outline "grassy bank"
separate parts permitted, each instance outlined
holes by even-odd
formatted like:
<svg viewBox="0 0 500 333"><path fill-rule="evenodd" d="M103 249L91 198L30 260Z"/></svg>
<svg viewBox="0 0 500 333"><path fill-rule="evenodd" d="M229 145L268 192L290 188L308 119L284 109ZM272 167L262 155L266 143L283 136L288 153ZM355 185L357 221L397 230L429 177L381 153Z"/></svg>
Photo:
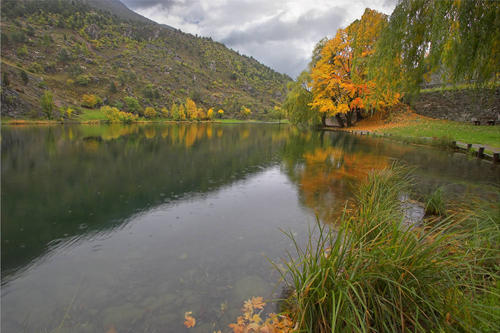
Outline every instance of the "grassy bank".
<svg viewBox="0 0 500 333"><path fill-rule="evenodd" d="M440 139L446 139L452 141L460 141L465 143L480 144L484 144L500 150L500 126L476 126L469 124L443 120L439 120L424 118L417 118L395 127L376 129L374 132L409 137L432 137Z"/></svg>
<svg viewBox="0 0 500 333"><path fill-rule="evenodd" d="M355 202L346 209L335 230L319 225L319 233L310 236L308 244L303 248L298 245L292 234L287 235L295 242L296 253L290 254L285 262L287 269L282 275L294 292L290 300L290 310L300 332L435 332L460 331L497 332L500 328L500 292L498 283L500 226L500 207L462 209L446 217L435 217L422 226L411 228L402 223L403 216L399 194L411 192L411 181L404 169L393 167L370 175L359 187Z"/></svg>

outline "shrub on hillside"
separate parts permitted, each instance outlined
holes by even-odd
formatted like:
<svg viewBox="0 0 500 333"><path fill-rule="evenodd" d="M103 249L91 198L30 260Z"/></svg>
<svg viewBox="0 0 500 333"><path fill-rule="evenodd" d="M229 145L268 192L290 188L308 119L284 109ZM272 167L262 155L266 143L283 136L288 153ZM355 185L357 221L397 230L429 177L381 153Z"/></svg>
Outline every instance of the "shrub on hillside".
<svg viewBox="0 0 500 333"><path fill-rule="evenodd" d="M89 76L84 74L81 74L76 77L75 83L81 86L87 86L90 82L91 80Z"/></svg>
<svg viewBox="0 0 500 333"><path fill-rule="evenodd" d="M247 119L251 114L252 113L250 109L244 106L242 106L240 111L240 115L243 119Z"/></svg>
<svg viewBox="0 0 500 333"><path fill-rule="evenodd" d="M28 55L28 50L26 46L27 45L23 45L23 46L18 48L17 51L17 55L20 57L24 57Z"/></svg>
<svg viewBox="0 0 500 333"><path fill-rule="evenodd" d="M55 107L55 106L52 93L49 91L45 91L40 100L40 102L42 109L43 113L45 114L48 119L52 119L53 115L53 111Z"/></svg>
<svg viewBox="0 0 500 333"><path fill-rule="evenodd" d="M65 48L61 48L57 56L58 60L64 63L68 62L72 57L70 52Z"/></svg>
<svg viewBox="0 0 500 333"><path fill-rule="evenodd" d="M141 107L138 101L133 97L128 96L124 98L124 100L126 107L127 111L131 113L139 114L141 110Z"/></svg>
<svg viewBox="0 0 500 333"><path fill-rule="evenodd" d="M38 63L37 62L33 62L28 68L29 71L33 73L42 73L44 71L42 66Z"/></svg>
<svg viewBox="0 0 500 333"><path fill-rule="evenodd" d="M99 105L102 104L102 100L100 97L93 94L85 94L82 96L82 100L81 105L88 108L94 108Z"/></svg>
<svg viewBox="0 0 500 333"><path fill-rule="evenodd" d="M113 94L117 92L117 88L115 83L116 82L112 81L111 80L109 88L109 92Z"/></svg>
<svg viewBox="0 0 500 333"><path fill-rule="evenodd" d="M169 116L169 112L167 108L165 107L164 106L161 110L161 114L164 118L168 118Z"/></svg>
<svg viewBox="0 0 500 333"><path fill-rule="evenodd" d="M143 93L146 98L151 99L158 99L160 96L159 91L151 84L149 84L143 89Z"/></svg>
<svg viewBox="0 0 500 333"><path fill-rule="evenodd" d="M151 119L156 117L157 115L157 114L156 110L152 107L146 107L144 111L144 116L147 118Z"/></svg>
<svg viewBox="0 0 500 333"><path fill-rule="evenodd" d="M29 76L28 75L24 70L20 70L20 76L22 80L24 85L28 84L29 80Z"/></svg>

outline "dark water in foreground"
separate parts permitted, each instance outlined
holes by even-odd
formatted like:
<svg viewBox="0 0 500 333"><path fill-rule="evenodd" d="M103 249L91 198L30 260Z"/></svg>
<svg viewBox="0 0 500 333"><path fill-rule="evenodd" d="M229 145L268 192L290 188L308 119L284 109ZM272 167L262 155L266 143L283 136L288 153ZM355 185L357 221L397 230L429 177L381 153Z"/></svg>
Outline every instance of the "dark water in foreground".
<svg viewBox="0 0 500 333"><path fill-rule="evenodd" d="M334 133L301 133L287 126L255 124L238 125L216 124L172 125L93 125L33 127L2 127L1 250L1 315L1 332L105 332L114 326L118 332L210 332L220 329L226 332L228 323L235 321L244 300L252 296L263 296L268 299L280 296L279 275L271 266L268 259L279 261L292 246L279 229L291 230L300 240L307 236L307 228L315 223L315 211L324 222L333 220L351 194L351 185L370 170L386 167L396 159L413 166L418 190L424 194L443 184L450 195L462 195L469 192L485 193L491 185L500 185L500 169L484 161L470 160L465 156L428 148L403 145L385 140ZM188 330L182 325L185 311L192 311L197 320L196 326ZM267 311L275 311L275 304L270 304Z"/></svg>

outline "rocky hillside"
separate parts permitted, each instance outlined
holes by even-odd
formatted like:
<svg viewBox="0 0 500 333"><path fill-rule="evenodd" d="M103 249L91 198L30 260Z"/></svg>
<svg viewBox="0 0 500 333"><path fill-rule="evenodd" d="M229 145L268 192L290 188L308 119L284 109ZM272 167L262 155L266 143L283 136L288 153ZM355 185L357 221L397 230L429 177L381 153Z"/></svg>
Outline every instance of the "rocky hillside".
<svg viewBox="0 0 500 333"><path fill-rule="evenodd" d="M282 102L289 77L274 71L250 57L244 56L209 38L197 37L163 25L156 24L129 10L118 0L97 1L93 0L4 0L0 3L2 8L1 31L2 117L41 117L41 97L47 89L52 93L57 107L71 107L78 111L84 94L95 94L106 104L123 107L126 97L133 97L139 101L141 107L169 108L173 103L183 102L188 96L204 108L212 107L224 109L226 117L236 115L243 106L250 107L254 118L266 118L269 111Z"/></svg>

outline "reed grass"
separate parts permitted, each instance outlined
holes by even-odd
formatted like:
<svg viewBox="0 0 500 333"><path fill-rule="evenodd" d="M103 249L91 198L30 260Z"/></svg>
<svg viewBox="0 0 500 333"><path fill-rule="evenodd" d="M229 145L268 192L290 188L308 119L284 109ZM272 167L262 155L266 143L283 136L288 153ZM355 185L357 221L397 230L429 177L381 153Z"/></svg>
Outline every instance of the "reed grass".
<svg viewBox="0 0 500 333"><path fill-rule="evenodd" d="M301 248L291 232L286 234L294 242L296 253L289 253L285 263L287 271L282 273L284 280L294 291L291 301L298 332L399 332L498 331L500 319L498 310L499 298L495 261L499 252L487 244L495 239L479 241L484 233L495 231L498 238L498 224L493 220L484 222L479 215L471 217L466 214L447 217L420 228L405 226L399 197L411 188L411 180L402 167L394 166L389 169L373 173L359 187L353 208L345 209L335 230L319 223L315 232L310 232L307 244ZM477 234L473 236L465 231L475 230Z"/></svg>
<svg viewBox="0 0 500 333"><path fill-rule="evenodd" d="M438 188L430 194L426 201L425 210L425 214L427 215L444 216L446 215L446 205L442 188Z"/></svg>

